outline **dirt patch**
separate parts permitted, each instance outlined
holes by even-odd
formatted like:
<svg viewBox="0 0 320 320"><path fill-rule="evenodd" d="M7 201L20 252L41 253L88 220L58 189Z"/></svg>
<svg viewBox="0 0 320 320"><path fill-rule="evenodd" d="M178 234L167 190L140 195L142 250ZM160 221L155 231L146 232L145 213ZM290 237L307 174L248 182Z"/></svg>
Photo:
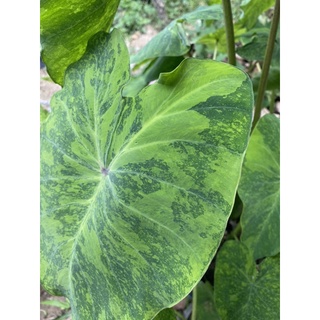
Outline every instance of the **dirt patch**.
<svg viewBox="0 0 320 320"><path fill-rule="evenodd" d="M41 304L43 303L41 302L49 302L54 304L56 302L66 303L66 299L63 297L57 296L53 296L46 292L44 289L40 288L40 320L58 320L59 318L60 317L65 315L64 320L71 320L71 316L68 316L68 309L62 309L59 307L52 305Z"/></svg>
<svg viewBox="0 0 320 320"><path fill-rule="evenodd" d="M47 102L49 103L51 98L53 94L61 89L61 86L53 82L52 81L49 76L46 70L47 69L40 69L40 101L44 103Z"/></svg>

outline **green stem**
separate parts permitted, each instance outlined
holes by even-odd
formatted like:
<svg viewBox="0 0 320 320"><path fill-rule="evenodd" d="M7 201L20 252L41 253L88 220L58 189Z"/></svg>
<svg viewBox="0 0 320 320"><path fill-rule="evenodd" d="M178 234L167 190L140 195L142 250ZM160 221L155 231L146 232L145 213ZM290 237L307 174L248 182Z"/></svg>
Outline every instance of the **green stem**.
<svg viewBox="0 0 320 320"><path fill-rule="evenodd" d="M191 320L196 320L197 306L197 286L195 286L193 290L192 301L192 311Z"/></svg>
<svg viewBox="0 0 320 320"><path fill-rule="evenodd" d="M276 40L276 36L280 18L280 0L276 0L273 18L270 32L267 45L265 56L263 64L261 76L258 89L253 122L252 126L252 130L253 130L260 117L262 106L264 96L267 83L268 75L273 53L274 45Z"/></svg>
<svg viewBox="0 0 320 320"><path fill-rule="evenodd" d="M232 230L228 236L228 240L230 239L234 239L238 240L241 232L241 226L240 222L239 222L234 229L235 230Z"/></svg>
<svg viewBox="0 0 320 320"><path fill-rule="evenodd" d="M272 115L275 111L275 99L276 95L275 90L272 90L271 94L270 103L270 112Z"/></svg>
<svg viewBox="0 0 320 320"><path fill-rule="evenodd" d="M224 16L225 25L227 42L228 56L228 60L229 64L236 66L235 48L234 33L232 12L230 0L222 0Z"/></svg>
<svg viewBox="0 0 320 320"><path fill-rule="evenodd" d="M215 45L213 56L213 60L216 60L217 54L217 45Z"/></svg>

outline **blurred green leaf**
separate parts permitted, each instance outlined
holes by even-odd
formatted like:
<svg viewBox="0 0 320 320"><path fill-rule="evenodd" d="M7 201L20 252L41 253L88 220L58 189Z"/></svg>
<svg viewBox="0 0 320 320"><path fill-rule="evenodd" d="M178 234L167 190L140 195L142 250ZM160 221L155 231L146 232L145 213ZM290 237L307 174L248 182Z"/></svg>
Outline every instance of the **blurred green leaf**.
<svg viewBox="0 0 320 320"><path fill-rule="evenodd" d="M221 53L226 53L227 51L227 41L225 29L224 27L217 29L215 32L203 35L199 37L196 41L197 44L202 44L206 45L210 48L212 49L216 49ZM239 25L234 25L234 35L235 39L238 39L245 31L246 33L246 29Z"/></svg>
<svg viewBox="0 0 320 320"><path fill-rule="evenodd" d="M191 22L195 20L219 20L223 18L223 10L221 4L217 5L207 6L201 6L196 9L193 11L185 14L180 17L180 18L176 19L177 22L187 22L185 21Z"/></svg>
<svg viewBox="0 0 320 320"><path fill-rule="evenodd" d="M240 8L242 8L244 12L244 16L243 17L239 22L242 26L246 27L248 30L252 28L256 23L259 16L274 5L275 4L275 0L251 0L250 2L245 5Z"/></svg>
<svg viewBox="0 0 320 320"><path fill-rule="evenodd" d="M260 61L264 59L266 47L267 47L268 35L264 35L264 36L260 35L259 37L254 37L251 42L237 49L236 52L243 58L249 61L252 60L260 60Z"/></svg>
<svg viewBox="0 0 320 320"><path fill-rule="evenodd" d="M271 90L269 91L276 90L280 90L280 68L278 67L270 67L267 81L266 90ZM261 74L259 74L252 79L253 89L256 93L257 92L261 76Z"/></svg>
<svg viewBox="0 0 320 320"><path fill-rule="evenodd" d="M264 34L259 34L253 37L251 41L247 43L243 46L237 49L237 53L243 58L249 61L257 60L262 61L264 60L266 51L269 34L268 34L262 33ZM276 66L279 65L280 61L280 39L277 39L274 46L272 61L272 65Z"/></svg>
<svg viewBox="0 0 320 320"><path fill-rule="evenodd" d="M214 305L213 292L213 288L209 282L205 282L200 281L197 286L197 304L196 311L197 309L196 319L199 320L220 320L220 318Z"/></svg>
<svg viewBox="0 0 320 320"><path fill-rule="evenodd" d="M208 19L213 20L218 20L223 18L222 5L212 5L214 6L199 7L194 11L183 15L179 18L174 20L165 28L159 33L151 39L149 43L144 47L135 55L131 57L131 63L136 64L148 59L166 56L181 56L187 53L190 48L190 43L187 37L187 35L182 23L187 21L189 22L200 19L204 20Z"/></svg>
<svg viewBox="0 0 320 320"><path fill-rule="evenodd" d="M163 56L179 56L183 55L189 51L190 45L186 35L185 31L180 23L176 23L176 21L173 21L164 29L154 37L135 55L131 57L131 63L139 63L148 59L151 59Z"/></svg>
<svg viewBox="0 0 320 320"><path fill-rule="evenodd" d="M171 308L167 308L163 310L160 313L154 317L153 320L176 320L176 316L175 311Z"/></svg>

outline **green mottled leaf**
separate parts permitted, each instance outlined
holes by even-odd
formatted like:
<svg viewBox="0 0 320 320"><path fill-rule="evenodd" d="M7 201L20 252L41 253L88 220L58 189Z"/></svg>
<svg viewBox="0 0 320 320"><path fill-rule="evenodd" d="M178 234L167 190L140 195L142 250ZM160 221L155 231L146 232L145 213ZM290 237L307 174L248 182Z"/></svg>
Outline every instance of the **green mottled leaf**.
<svg viewBox="0 0 320 320"><path fill-rule="evenodd" d="M237 53L243 58L250 61L251 60L263 60L265 55L266 48L268 39L268 35L263 36L261 35L258 37L254 37L251 42L237 49Z"/></svg>
<svg viewBox="0 0 320 320"><path fill-rule="evenodd" d="M251 136L242 171L241 179L238 192L244 206L241 221L242 230L241 239L254 253L254 258L256 259L277 254L280 250L280 120L274 115L269 114L261 118L257 124Z"/></svg>
<svg viewBox="0 0 320 320"><path fill-rule="evenodd" d="M264 60L269 35L263 34L258 34L260 35L253 37L252 41L237 49L237 53L242 57L247 60L260 60L260 61ZM274 45L275 45L273 53L273 62L274 62L278 63L280 59L280 43L279 39L276 40Z"/></svg>
<svg viewBox="0 0 320 320"><path fill-rule="evenodd" d="M149 59L166 56L181 56L187 53L191 47L185 30L183 27L182 23L186 21L190 22L199 19L204 19L217 20L222 19L223 13L221 5L214 5L212 6L200 7L194 11L183 15L179 18L173 21L165 28L148 42L146 46L141 49L137 54L131 57L131 62L136 64Z"/></svg>
<svg viewBox="0 0 320 320"><path fill-rule="evenodd" d="M199 320L220 320L220 318L218 314L214 304L213 293L213 288L209 282L203 282L201 280L197 286L197 296L196 319Z"/></svg>
<svg viewBox="0 0 320 320"><path fill-rule="evenodd" d="M112 25L113 19L118 7L120 0L89 0L85 1L81 0L66 1L60 0L40 0L40 36L42 52L41 55L42 59L47 66L47 70L51 78L57 83L63 86L65 70L70 64L80 59L85 51L89 38L101 30L108 31Z"/></svg>
<svg viewBox="0 0 320 320"><path fill-rule="evenodd" d="M52 114L41 128L41 283L46 289L68 297L73 311L73 320L128 319L150 319L163 309L179 302L188 294L204 274L220 243L234 200L251 125L253 97L251 83L247 75L233 66L209 60L186 59L173 72L161 74L157 84L149 86L134 98L122 98L121 91L129 76L129 57L125 44L118 31L114 30L110 36L100 32L89 43L86 55L67 69L64 88L51 99Z"/></svg>
<svg viewBox="0 0 320 320"><path fill-rule="evenodd" d="M224 243L217 255L214 283L215 283L214 297L215 303L222 320L275 320L280 319L280 259L279 255L275 257L269 257L265 259L257 266L251 252L245 245L240 242L231 240Z"/></svg>
<svg viewBox="0 0 320 320"><path fill-rule="evenodd" d="M165 308L167 309L162 310L157 316L152 319L156 320L177 320L176 315L173 309L169 308Z"/></svg>

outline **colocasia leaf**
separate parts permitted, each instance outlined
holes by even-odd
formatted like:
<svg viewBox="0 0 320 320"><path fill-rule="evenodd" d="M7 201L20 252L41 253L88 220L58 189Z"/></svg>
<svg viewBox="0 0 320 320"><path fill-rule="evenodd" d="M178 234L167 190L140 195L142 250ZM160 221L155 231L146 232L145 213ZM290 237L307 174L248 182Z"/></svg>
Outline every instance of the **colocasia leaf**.
<svg viewBox="0 0 320 320"><path fill-rule="evenodd" d="M206 60L186 59L173 72L161 75L158 83L148 87L132 98L122 98L121 90L129 78L129 55L119 31L115 30L111 34L99 33L89 42L86 54L66 71L65 87L51 99L52 112L41 128L41 282L47 290L67 296L72 304L73 320L138 319L151 319L162 309L173 306L189 293L204 274L221 241L234 200L251 125L253 97L251 82L245 73L227 64Z"/></svg>

